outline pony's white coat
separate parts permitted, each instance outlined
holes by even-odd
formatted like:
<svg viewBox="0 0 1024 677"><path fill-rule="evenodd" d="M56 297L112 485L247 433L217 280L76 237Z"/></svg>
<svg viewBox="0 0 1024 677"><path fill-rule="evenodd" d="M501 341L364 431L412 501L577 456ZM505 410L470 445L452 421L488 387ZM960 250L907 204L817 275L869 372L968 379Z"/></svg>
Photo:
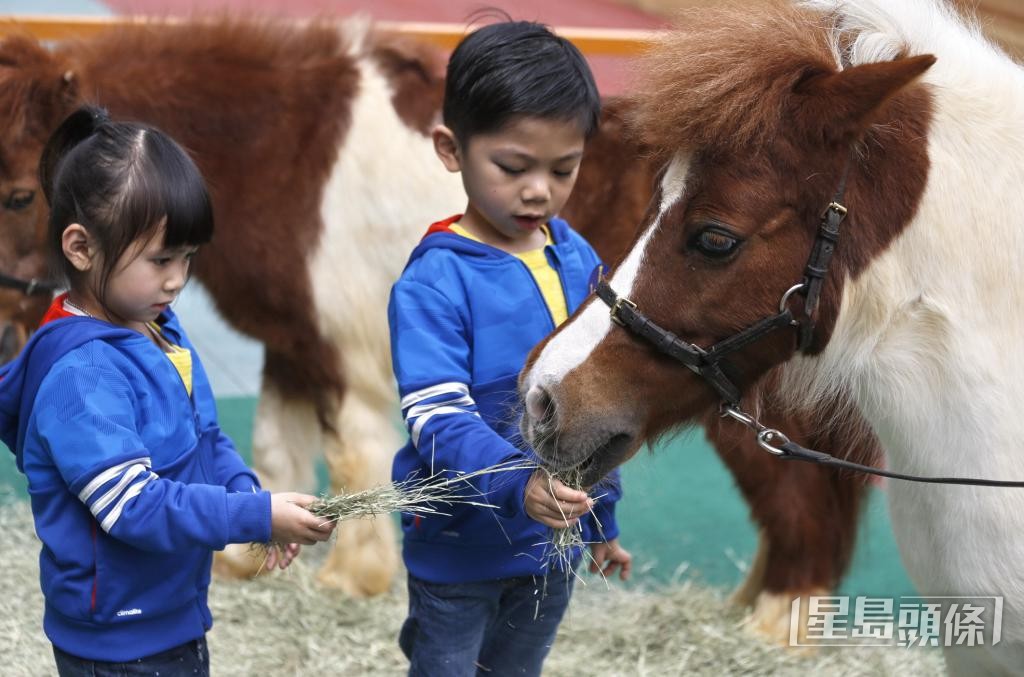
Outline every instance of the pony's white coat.
<svg viewBox="0 0 1024 677"><path fill-rule="evenodd" d="M458 175L447 172L436 156L430 139L404 123L392 106L393 89L375 64L362 53L358 25L350 30L360 75L358 92L352 104L350 126L324 190L321 212L324 226L320 241L311 253L308 268L322 335L337 345L346 384L345 397L334 419L337 435L321 435L311 405L281 398L265 381L253 439L254 459L266 486L283 489L312 488L312 459L322 442L334 490L358 491L390 480L390 461L402 442L394 421L398 405L391 367L386 309L391 285L399 277L408 255L431 223L464 209L466 198ZM390 519L358 521L339 526L336 543L320 575L321 580L352 594L385 589L398 562ZM300 420L303 427L288 424Z"/></svg>
<svg viewBox="0 0 1024 677"><path fill-rule="evenodd" d="M1024 182L1024 71L944 6L928 0L810 0L801 4L823 13L822 25L833 31L838 67L840 44L847 44L845 57L852 65L891 59L901 54L934 54L939 60L922 78L934 96L934 116L928 139L930 172L920 208L906 230L855 279L847 281L837 324L826 350L816 358L796 357L785 366L783 391L799 395L799 405L810 407L836 393L851 397L879 437L891 469L913 474L1024 480L1024 417L1017 411L1024 399L1024 219L1018 201ZM1024 664L1024 489L955 487L891 481L888 486L893 525L906 568L922 595L1003 596L1002 640L998 645L946 651L950 672L966 674L1020 673ZM604 305L594 303L548 344L523 383L552 386L583 363L607 333L610 325ZM660 221L658 217L611 280L618 293L628 296L643 262L643 252ZM662 213L680 193L665 192ZM670 175L665 181L681 187L683 181Z"/></svg>
<svg viewBox="0 0 1024 677"><path fill-rule="evenodd" d="M943 8L925 0L830 2L818 0L807 4L838 14L838 28L856 36L848 55L852 64L890 58L902 51L935 54L937 62L923 77L935 97L935 114L927 142L931 167L923 202L909 227L859 278L847 282L838 322L828 347L818 359L795 359L786 371L786 392L803 393L803 405L810 405L832 390L847 391L876 432L893 469L914 474L1024 480L1024 421L1015 409L1024 398L1024 219L1015 203L1024 183L1024 71ZM1024 514L1024 490L923 485L892 481L888 488L894 529L907 570L921 594L1003 595L1004 599L1003 640L988 656L984 650L947 651L951 672L1018 671L1024 669Z"/></svg>

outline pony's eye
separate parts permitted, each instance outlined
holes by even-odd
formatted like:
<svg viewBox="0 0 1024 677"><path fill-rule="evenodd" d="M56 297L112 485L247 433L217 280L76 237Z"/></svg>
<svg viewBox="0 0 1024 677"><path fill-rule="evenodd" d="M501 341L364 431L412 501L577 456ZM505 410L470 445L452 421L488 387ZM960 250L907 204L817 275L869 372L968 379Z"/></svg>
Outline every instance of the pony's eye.
<svg viewBox="0 0 1024 677"><path fill-rule="evenodd" d="M3 206L14 211L19 211L28 207L32 202L35 195L35 191L29 190L14 190L8 197Z"/></svg>
<svg viewBox="0 0 1024 677"><path fill-rule="evenodd" d="M720 228L714 227L709 227L698 232L691 241L691 246L707 257L718 259L722 259L731 255L740 244L740 240Z"/></svg>

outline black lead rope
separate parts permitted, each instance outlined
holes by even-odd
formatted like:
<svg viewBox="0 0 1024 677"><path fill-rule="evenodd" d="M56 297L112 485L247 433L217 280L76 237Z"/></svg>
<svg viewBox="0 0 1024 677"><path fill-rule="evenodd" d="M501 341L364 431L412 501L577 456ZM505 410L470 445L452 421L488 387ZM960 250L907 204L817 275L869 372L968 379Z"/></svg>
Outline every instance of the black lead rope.
<svg viewBox="0 0 1024 677"><path fill-rule="evenodd" d="M913 482L978 486L1005 487L1024 488L1024 482L991 480L982 478L938 477L917 476L884 470L836 458L826 453L804 447L794 442L777 430L765 427L753 417L732 406L723 404L721 411L721 417L730 417L750 428L755 432L758 443L763 449L783 460L796 460L889 478Z"/></svg>
<svg viewBox="0 0 1024 677"><path fill-rule="evenodd" d="M843 469L889 478L914 482L979 486L1024 488L1024 482L991 480L979 478L937 477L917 476L887 471L835 458L825 453L809 449L790 441L778 447L787 452L778 456L784 460L800 460Z"/></svg>

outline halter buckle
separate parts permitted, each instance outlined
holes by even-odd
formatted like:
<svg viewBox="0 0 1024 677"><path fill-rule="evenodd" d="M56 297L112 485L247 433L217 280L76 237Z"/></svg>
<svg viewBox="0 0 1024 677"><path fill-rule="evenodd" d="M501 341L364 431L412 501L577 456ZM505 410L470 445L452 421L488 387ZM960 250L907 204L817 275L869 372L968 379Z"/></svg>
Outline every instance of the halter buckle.
<svg viewBox="0 0 1024 677"><path fill-rule="evenodd" d="M610 309L610 316L613 322L621 326L626 326L624 321L620 317L619 315L623 307L629 307L631 310L636 311L637 305L626 297L618 297Z"/></svg>
<svg viewBox="0 0 1024 677"><path fill-rule="evenodd" d="M823 211L821 216L823 219L830 210L835 212L841 217L845 217L848 211L845 206L835 201L831 201L826 207Z"/></svg>

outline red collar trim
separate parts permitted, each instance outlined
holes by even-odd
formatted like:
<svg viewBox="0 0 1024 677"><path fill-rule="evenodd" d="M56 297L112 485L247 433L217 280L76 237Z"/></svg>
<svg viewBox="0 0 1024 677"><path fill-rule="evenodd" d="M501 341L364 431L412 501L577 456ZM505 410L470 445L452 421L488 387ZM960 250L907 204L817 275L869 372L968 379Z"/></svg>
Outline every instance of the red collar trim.
<svg viewBox="0 0 1024 677"><path fill-rule="evenodd" d="M64 309L64 302L69 294L63 293L55 298L40 322L40 327L54 320L72 317L76 317L76 315Z"/></svg>
<svg viewBox="0 0 1024 677"><path fill-rule="evenodd" d="M423 237L424 239L429 235L440 232L450 232L450 226L460 220L464 215L460 213L433 224L429 227Z"/></svg>

